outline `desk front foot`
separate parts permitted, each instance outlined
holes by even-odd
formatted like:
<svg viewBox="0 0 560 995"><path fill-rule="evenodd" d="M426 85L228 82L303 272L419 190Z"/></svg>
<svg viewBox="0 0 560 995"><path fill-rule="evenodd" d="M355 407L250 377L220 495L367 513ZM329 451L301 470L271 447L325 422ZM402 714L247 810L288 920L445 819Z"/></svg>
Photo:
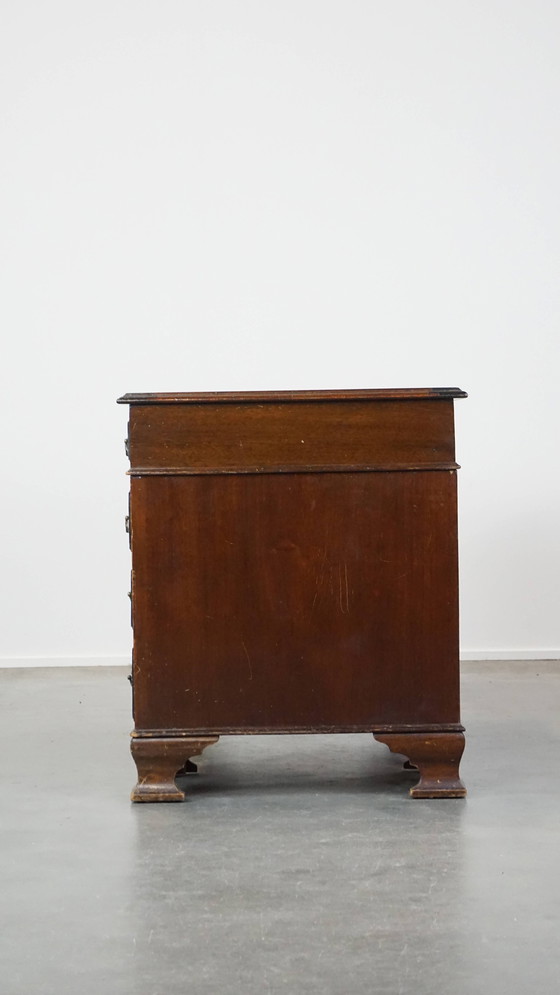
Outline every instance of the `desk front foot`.
<svg viewBox="0 0 560 995"><path fill-rule="evenodd" d="M176 786L175 777L188 771L189 759L202 753L204 748L217 742L218 737L199 737L195 738L181 737L173 738L141 737L132 735L131 744L131 752L138 771L138 781L130 796L133 802L179 802L185 800L185 793Z"/></svg>
<svg viewBox="0 0 560 995"><path fill-rule="evenodd" d="M465 743L463 734L459 732L409 733L380 733L374 733L375 738L388 746L391 751L406 756L411 764L418 768L421 780L409 790L412 798L465 798L466 790L460 779L459 766Z"/></svg>

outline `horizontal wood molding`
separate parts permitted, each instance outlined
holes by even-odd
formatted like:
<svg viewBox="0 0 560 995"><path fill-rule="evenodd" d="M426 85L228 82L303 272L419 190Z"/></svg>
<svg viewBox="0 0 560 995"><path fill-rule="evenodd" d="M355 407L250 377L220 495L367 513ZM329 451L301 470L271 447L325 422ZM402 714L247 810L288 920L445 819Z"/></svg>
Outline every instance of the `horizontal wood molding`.
<svg viewBox="0 0 560 995"><path fill-rule="evenodd" d="M437 399L463 398L468 396L466 392L456 387L436 387L432 388L386 388L376 389L269 391L197 392L164 392L128 393L119 398L117 403L134 405L187 404L214 403L266 403L319 401L319 402L396 399L405 400L415 400L424 398Z"/></svg>
<svg viewBox="0 0 560 995"><path fill-rule="evenodd" d="M136 729L131 732L132 739L166 738L170 739L230 735L280 735L297 734L306 735L317 734L390 733L411 734L415 733L460 732L464 731L464 726L459 723L454 724L408 725L365 725L293 726L286 727L262 726L233 727L227 726L208 729Z"/></svg>
<svg viewBox="0 0 560 995"><path fill-rule="evenodd" d="M385 472L454 471L460 470L460 465L454 462L442 463L410 465L406 464L398 465L354 465L298 466L279 466L272 469L268 467L207 467L203 468L159 467L136 468L128 471L127 475L133 477L156 476L180 476L256 474L292 473L371 472Z"/></svg>

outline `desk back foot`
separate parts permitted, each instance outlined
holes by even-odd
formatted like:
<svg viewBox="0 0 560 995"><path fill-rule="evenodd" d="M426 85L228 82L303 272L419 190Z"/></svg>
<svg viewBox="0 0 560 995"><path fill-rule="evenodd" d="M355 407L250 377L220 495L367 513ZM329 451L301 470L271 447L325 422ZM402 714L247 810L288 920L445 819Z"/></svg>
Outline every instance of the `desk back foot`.
<svg viewBox="0 0 560 995"><path fill-rule="evenodd" d="M386 744L392 752L404 755L420 772L420 781L409 790L412 798L465 798L466 790L459 776L459 766L465 743L463 734L459 732L395 733L381 733L374 733L374 737L379 741Z"/></svg>
<svg viewBox="0 0 560 995"><path fill-rule="evenodd" d="M130 796L133 802L155 802L184 801L185 793L176 786L175 779L177 775L188 772L189 757L200 755L205 747L217 743L218 737L191 738L187 737L168 738L148 737L132 736L131 743L131 752L138 770L138 781Z"/></svg>

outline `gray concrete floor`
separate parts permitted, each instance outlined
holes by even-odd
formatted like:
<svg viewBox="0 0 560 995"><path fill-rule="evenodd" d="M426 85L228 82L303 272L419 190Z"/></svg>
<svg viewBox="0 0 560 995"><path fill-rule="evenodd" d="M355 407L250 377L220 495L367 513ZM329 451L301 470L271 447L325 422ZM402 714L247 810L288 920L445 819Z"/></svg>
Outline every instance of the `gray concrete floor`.
<svg viewBox="0 0 560 995"><path fill-rule="evenodd" d="M225 738L206 752L199 776L188 778L192 799L184 804L131 806L128 799L135 772L127 750L131 706L124 669L0 670L2 773L0 884L0 989L4 995L264 995L270 993L329 995L506 995L555 993L560 987L560 796L558 788L558 749L560 737L560 663L496 663L464 666L463 715L469 738L462 769L469 792L468 800L412 801L406 792L415 775L402 771L401 761L369 736Z"/></svg>

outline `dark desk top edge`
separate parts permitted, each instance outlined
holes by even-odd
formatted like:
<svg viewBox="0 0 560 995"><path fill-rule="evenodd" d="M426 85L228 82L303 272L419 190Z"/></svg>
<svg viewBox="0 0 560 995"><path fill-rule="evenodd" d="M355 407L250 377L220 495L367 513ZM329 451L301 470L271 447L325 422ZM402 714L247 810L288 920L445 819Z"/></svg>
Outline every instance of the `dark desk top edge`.
<svg viewBox="0 0 560 995"><path fill-rule="evenodd" d="M397 388L340 390L254 391L228 392L156 393L128 393L119 398L116 403L144 405L167 404L234 403L269 403L319 401L404 400L433 399L449 399L467 397L467 393L457 387L441 387L437 388Z"/></svg>

